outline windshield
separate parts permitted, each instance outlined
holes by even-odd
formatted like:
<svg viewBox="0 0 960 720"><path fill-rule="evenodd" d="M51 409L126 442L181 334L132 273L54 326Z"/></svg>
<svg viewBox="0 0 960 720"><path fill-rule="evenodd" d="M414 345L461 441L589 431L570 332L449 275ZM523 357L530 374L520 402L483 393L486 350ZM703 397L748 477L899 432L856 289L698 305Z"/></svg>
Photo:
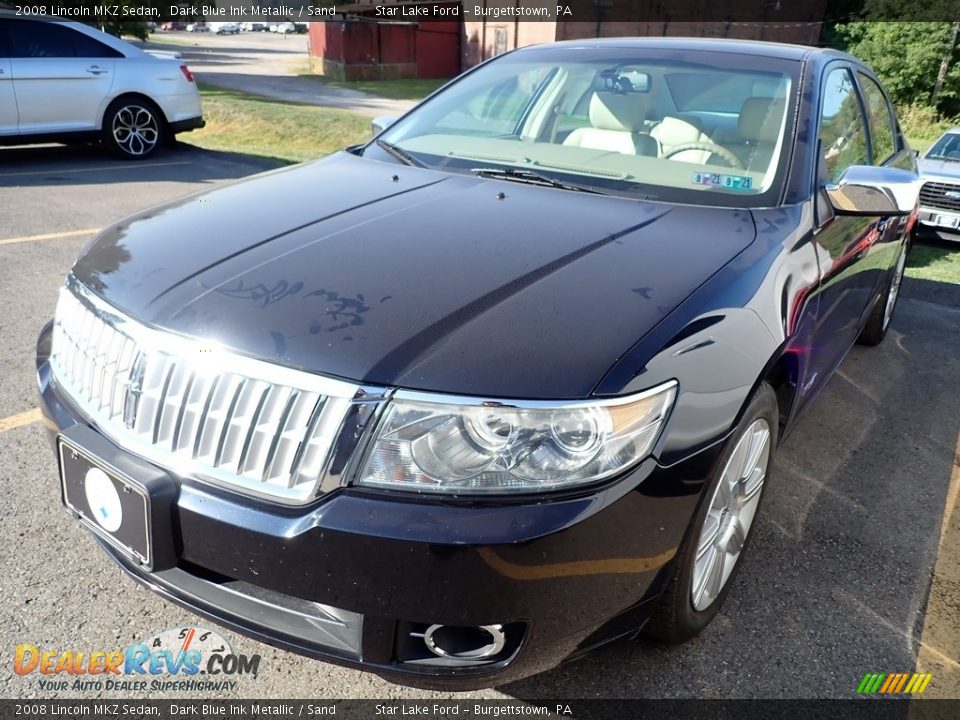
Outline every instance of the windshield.
<svg viewBox="0 0 960 720"><path fill-rule="evenodd" d="M949 133L942 136L930 149L924 157L930 159L960 161L960 133Z"/></svg>
<svg viewBox="0 0 960 720"><path fill-rule="evenodd" d="M518 182L537 174L598 191L701 204L752 206L775 203L774 195L782 181L783 151L788 142L796 63L723 52L685 52L631 48L577 49L550 47L514 52L474 71L437 95L378 137L424 166L491 175L490 169L520 169L526 172L497 175Z"/></svg>

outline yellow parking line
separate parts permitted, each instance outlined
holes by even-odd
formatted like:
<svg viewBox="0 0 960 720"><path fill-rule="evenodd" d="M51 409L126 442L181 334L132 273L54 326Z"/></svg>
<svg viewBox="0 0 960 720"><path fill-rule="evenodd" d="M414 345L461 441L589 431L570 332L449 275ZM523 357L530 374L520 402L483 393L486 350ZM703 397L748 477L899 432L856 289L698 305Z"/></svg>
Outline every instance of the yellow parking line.
<svg viewBox="0 0 960 720"><path fill-rule="evenodd" d="M935 566L924 615L924 623L921 635L916 672L932 672L934 677L930 695L942 698L957 697L960 692L960 631L956 624L955 604L951 604L951 590L960 584L960 507L960 439L955 451L950 483L947 491Z"/></svg>
<svg viewBox="0 0 960 720"><path fill-rule="evenodd" d="M62 238L73 237L85 235L92 235L100 231L99 227L79 230L56 232L30 236L25 236L2 239L0 239L0 246L4 245L35 241Z"/></svg>
<svg viewBox="0 0 960 720"><path fill-rule="evenodd" d="M170 162L152 163L148 164L140 163L130 163L106 166L64 169L54 168L39 170L24 171L4 173L0 173L0 178L7 177L39 176L99 172L143 168L148 168L185 165L190 164L190 161L172 161Z"/></svg>
<svg viewBox="0 0 960 720"><path fill-rule="evenodd" d="M41 411L37 408L4 418L0 419L0 433L40 421L42 418Z"/></svg>

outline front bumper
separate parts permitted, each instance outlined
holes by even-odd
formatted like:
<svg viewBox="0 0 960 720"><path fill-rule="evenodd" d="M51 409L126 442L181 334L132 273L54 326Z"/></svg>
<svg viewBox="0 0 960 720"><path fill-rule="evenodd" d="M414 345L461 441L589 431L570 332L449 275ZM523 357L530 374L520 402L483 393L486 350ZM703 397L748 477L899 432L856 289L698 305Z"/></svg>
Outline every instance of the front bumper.
<svg viewBox="0 0 960 720"><path fill-rule="evenodd" d="M921 203L917 218L917 229L921 231L929 231L947 239L953 239L960 240L960 212Z"/></svg>
<svg viewBox="0 0 960 720"><path fill-rule="evenodd" d="M543 671L584 650L641 628L688 526L715 454L711 449L667 470L649 459L617 482L586 494L510 503L460 503L343 488L303 507L283 507L184 479L123 450L95 430L64 395L49 371L49 325L40 336L37 360L41 402L51 439L64 432L93 454L131 474L165 477L175 490L168 527L155 528L155 543L172 549L169 560L150 572L101 541L104 550L140 583L187 608L257 639L317 658L374 672L395 682L422 687L464 690L498 684ZM509 638L503 653L486 662L451 662L433 657L411 635L431 624L458 626L503 625Z"/></svg>

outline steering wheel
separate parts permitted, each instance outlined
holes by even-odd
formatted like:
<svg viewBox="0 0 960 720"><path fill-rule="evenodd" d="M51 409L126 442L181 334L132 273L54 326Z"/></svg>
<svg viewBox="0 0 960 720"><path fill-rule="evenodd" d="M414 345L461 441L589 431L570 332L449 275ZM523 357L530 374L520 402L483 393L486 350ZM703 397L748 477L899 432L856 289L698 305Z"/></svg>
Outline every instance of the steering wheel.
<svg viewBox="0 0 960 720"><path fill-rule="evenodd" d="M698 150L707 151L719 156L729 164L732 168L741 170L745 169L741 162L734 153L727 149L711 142L702 141L685 143L675 146L662 156L665 160L673 156L688 150Z"/></svg>

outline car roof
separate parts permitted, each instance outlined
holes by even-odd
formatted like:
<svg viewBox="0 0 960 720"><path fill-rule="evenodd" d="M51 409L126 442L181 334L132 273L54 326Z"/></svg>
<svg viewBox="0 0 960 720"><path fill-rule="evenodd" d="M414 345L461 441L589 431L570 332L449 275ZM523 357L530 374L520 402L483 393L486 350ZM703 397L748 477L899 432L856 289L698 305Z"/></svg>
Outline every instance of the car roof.
<svg viewBox="0 0 960 720"><path fill-rule="evenodd" d="M593 38L559 41L548 46L552 48L564 47L569 49L608 48L642 49L647 48L733 53L800 61L808 59L813 56L827 56L831 58L857 60L851 56L836 50L803 45L751 40L683 37L625 37ZM527 46L530 49L547 47L545 45ZM527 48L520 48L520 52Z"/></svg>

